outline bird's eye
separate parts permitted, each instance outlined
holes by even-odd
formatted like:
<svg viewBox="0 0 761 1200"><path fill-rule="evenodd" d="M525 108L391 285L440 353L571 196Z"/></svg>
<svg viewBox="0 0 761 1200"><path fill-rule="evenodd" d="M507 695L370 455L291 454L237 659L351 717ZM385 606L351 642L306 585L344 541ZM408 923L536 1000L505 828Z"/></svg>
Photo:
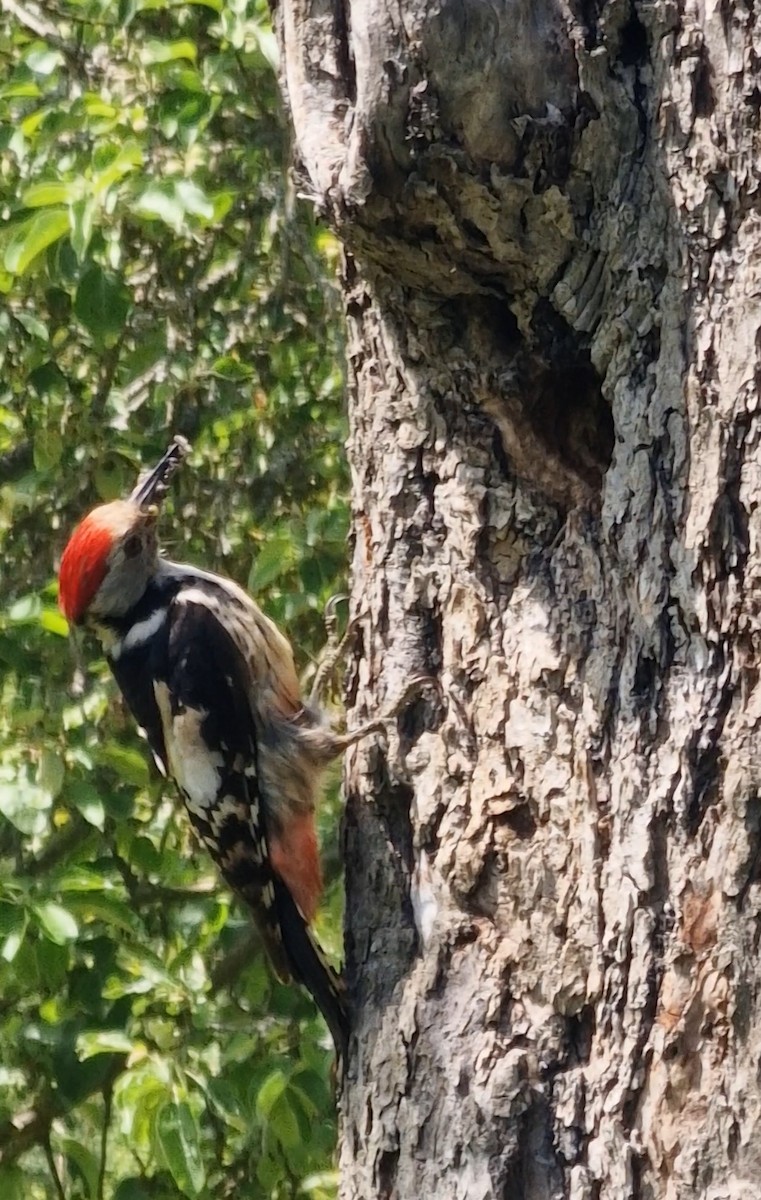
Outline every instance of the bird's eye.
<svg viewBox="0 0 761 1200"><path fill-rule="evenodd" d="M137 556L141 552L142 542L139 534L132 534L124 541L123 548L125 557L130 558Z"/></svg>

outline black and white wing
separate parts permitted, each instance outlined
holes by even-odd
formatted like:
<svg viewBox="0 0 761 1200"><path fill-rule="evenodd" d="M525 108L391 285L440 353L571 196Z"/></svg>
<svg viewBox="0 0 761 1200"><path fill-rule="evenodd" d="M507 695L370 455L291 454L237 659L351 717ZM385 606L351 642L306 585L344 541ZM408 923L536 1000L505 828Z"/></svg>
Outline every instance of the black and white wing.
<svg viewBox="0 0 761 1200"><path fill-rule="evenodd" d="M288 887L273 870L269 856L266 797L261 794L256 730L250 698L252 678L246 659L218 617L213 600L201 587L185 587L143 620L151 622L150 638L124 637L111 663L118 684L160 763L179 786L193 826L231 888L247 902L259 926L276 970L285 978L291 973L308 988L326 1019L340 1052L345 1048L347 1021L341 980L326 961Z"/></svg>

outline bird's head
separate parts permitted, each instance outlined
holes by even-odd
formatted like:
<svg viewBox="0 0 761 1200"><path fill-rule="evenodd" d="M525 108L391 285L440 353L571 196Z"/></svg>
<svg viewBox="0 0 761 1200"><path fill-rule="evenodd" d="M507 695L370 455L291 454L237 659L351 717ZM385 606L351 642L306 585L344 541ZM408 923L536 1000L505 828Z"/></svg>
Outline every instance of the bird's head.
<svg viewBox="0 0 761 1200"><path fill-rule="evenodd" d="M123 616L139 601L156 569L159 551L156 526L161 502L166 494L169 480L190 449L184 439L176 437L159 462L136 487L127 499L115 501L96 507L76 526L64 550L59 571L59 604L68 621L79 626L89 619L95 622Z"/></svg>

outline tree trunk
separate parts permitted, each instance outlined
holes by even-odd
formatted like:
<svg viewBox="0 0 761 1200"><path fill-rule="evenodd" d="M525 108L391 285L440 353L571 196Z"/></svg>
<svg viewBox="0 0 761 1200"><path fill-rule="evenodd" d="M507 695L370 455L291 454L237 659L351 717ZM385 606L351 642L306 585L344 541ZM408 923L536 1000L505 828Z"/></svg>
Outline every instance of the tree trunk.
<svg viewBox="0 0 761 1200"><path fill-rule="evenodd" d="M341 1156L343 1200L601 1200L752 1197L761 1193L761 976L757 962L761 842L754 730L761 714L758 596L761 550L758 395L761 271L758 189L761 28L752 2L665 0L402 0L282 0L277 20L302 185L344 242L354 511L353 604L359 630L349 688L353 722L391 704L414 674L434 675L442 688L409 704L393 738L362 744L347 762L347 958L356 1022L343 1099Z"/></svg>

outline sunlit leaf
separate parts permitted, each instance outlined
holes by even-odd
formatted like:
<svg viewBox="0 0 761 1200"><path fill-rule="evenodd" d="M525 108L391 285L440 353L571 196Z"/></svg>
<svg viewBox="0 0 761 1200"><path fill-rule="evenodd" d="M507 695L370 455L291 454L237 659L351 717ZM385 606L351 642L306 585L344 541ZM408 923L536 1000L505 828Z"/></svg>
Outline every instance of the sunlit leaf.
<svg viewBox="0 0 761 1200"><path fill-rule="evenodd" d="M8 932L3 941L0 950L0 956L5 961L9 963L13 962L23 942L27 925L26 919L22 919L18 927Z"/></svg>
<svg viewBox="0 0 761 1200"><path fill-rule="evenodd" d="M173 41L150 40L143 46L142 53L143 61L148 64L159 64L181 59L188 59L195 61L197 54L197 47L193 42L187 39L180 39Z"/></svg>
<svg viewBox="0 0 761 1200"><path fill-rule="evenodd" d="M79 1033L76 1042L77 1055L81 1061L105 1053L131 1053L134 1048L134 1041L121 1030L99 1030Z"/></svg>
<svg viewBox="0 0 761 1200"><path fill-rule="evenodd" d="M46 935L55 943L61 945L76 938L80 929L71 913L56 903L49 902L44 904L33 906L33 911Z"/></svg>
<svg viewBox="0 0 761 1200"><path fill-rule="evenodd" d="M61 637L68 638L69 630L69 625L62 613L58 609L50 608L44 608L39 615L40 625L47 631Z"/></svg>
<svg viewBox="0 0 761 1200"><path fill-rule="evenodd" d="M20 777L11 782L5 782L0 777L0 813L22 833L29 836L41 834L47 827L47 813L51 805L51 798L47 791L28 780Z"/></svg>
<svg viewBox="0 0 761 1200"><path fill-rule="evenodd" d="M132 141L120 148L113 157L109 156L110 161L99 170L94 176L92 185L94 194L99 195L125 176L131 173L143 163L143 153L139 145Z"/></svg>
<svg viewBox="0 0 761 1200"><path fill-rule="evenodd" d="M177 182L175 186L175 194L183 209L188 214L210 219L214 216L214 205L204 191L195 183L190 180L184 179Z"/></svg>
<svg viewBox="0 0 761 1200"><path fill-rule="evenodd" d="M40 42L25 54L24 59L26 66L37 74L47 76L63 63L63 57L60 51L48 48L44 43Z"/></svg>
<svg viewBox="0 0 761 1200"><path fill-rule="evenodd" d="M49 339L48 330L44 322L33 313L26 311L21 311L16 314L16 319L25 330L35 338L42 342L48 343Z"/></svg>
<svg viewBox="0 0 761 1200"><path fill-rule="evenodd" d="M102 831L105 824L105 807L101 796L92 784L77 781L69 791L68 795L71 802L86 821Z"/></svg>
<svg viewBox="0 0 761 1200"><path fill-rule="evenodd" d="M97 208L96 198L91 195L76 200L70 207L70 238L71 246L80 262L84 261L91 243ZM87 321L80 317L87 326Z"/></svg>
<svg viewBox="0 0 761 1200"><path fill-rule="evenodd" d="M30 265L45 249L64 235L68 229L68 215L65 209L42 209L33 216L16 227L6 247L3 261L7 271L16 275L23 275Z"/></svg>
<svg viewBox="0 0 761 1200"><path fill-rule="evenodd" d="M12 604L7 613L7 617L11 622L20 623L32 622L38 618L42 606L39 596L35 595L27 595L22 597Z"/></svg>
<svg viewBox="0 0 761 1200"><path fill-rule="evenodd" d="M56 206L65 204L76 198L79 188L75 182L50 182L33 185L22 192L21 203L28 208Z"/></svg>
<svg viewBox="0 0 761 1200"><path fill-rule="evenodd" d="M185 208L178 196L174 187L170 185L162 187L151 185L141 192L135 200L134 209L138 214L151 218L160 219L177 232L181 229L185 216Z"/></svg>

